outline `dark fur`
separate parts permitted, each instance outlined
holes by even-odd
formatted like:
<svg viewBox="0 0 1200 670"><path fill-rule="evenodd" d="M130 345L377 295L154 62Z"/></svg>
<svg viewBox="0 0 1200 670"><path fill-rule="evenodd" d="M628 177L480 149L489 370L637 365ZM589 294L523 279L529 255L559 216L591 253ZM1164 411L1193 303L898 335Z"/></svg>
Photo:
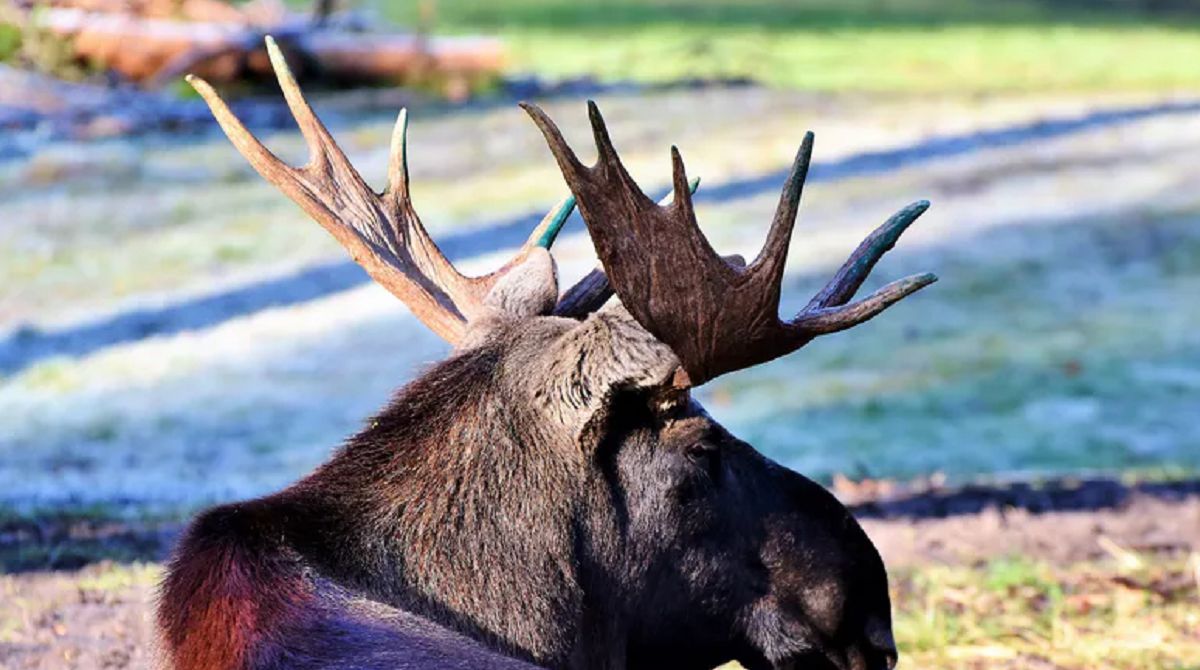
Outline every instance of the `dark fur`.
<svg viewBox="0 0 1200 670"><path fill-rule="evenodd" d="M828 667L861 670L890 667L892 650L886 576L877 552L844 507L818 485L770 461L711 421L699 406L664 383L679 361L618 308L579 322L551 317L501 318L473 326L472 346L423 374L319 470L276 495L208 510L196 520L181 541L163 585L158 620L172 666L179 669L527 667L613 668L636 667L708 668L735 658L750 667Z"/></svg>

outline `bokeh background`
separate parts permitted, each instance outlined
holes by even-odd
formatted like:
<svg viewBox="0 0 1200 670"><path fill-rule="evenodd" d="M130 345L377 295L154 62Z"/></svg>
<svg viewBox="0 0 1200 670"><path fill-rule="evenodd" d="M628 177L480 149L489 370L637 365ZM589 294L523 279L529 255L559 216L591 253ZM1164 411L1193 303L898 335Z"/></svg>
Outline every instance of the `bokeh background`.
<svg viewBox="0 0 1200 670"><path fill-rule="evenodd" d="M896 557L897 630L909 667L1195 668L1200 654L1200 523L1196 482L1200 450L1200 4L1189 0L865 0L361 1L335 5L343 29L483 40L504 50L496 69L462 78L431 72L363 85L311 72L310 98L367 180L381 185L396 107L411 107L410 155L415 203L431 233L466 271L486 272L566 190L539 134L514 102L538 100L577 146L589 147L583 99L596 99L635 178L657 194L670 182L668 147L676 143L702 184L696 199L702 228L722 253L756 254L799 140L811 128L818 141L784 286L784 312L800 308L864 235L907 202L928 198L934 205L877 268L867 289L917 271L934 271L942 281L854 331L820 339L789 358L713 381L697 392L714 416L773 458L822 482L878 520L871 533ZM139 85L80 55L70 37L46 28L47 7L13 3L0 14L0 461L0 655L0 667L141 667L148 663L148 602L158 563L183 519L204 505L270 492L313 468L405 382L448 351L399 302L367 279L328 235L250 169L177 76ZM269 81L248 74L221 84L271 147L298 164L306 151ZM564 285L593 267L594 254L578 220L555 247ZM978 494L961 509L944 501L963 486ZM886 505L933 496L929 507ZM1168 520L1148 530L1135 523L1149 516Z"/></svg>

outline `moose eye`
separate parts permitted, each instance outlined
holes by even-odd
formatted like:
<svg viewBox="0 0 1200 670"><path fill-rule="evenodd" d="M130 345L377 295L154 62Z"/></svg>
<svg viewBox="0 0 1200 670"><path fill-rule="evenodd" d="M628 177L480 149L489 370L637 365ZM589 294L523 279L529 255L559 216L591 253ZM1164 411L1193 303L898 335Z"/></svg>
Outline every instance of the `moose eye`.
<svg viewBox="0 0 1200 670"><path fill-rule="evenodd" d="M720 459L719 449L709 443L702 441L698 441L690 444L685 448L685 454L688 459L698 467L702 468L709 476L715 479L719 473Z"/></svg>

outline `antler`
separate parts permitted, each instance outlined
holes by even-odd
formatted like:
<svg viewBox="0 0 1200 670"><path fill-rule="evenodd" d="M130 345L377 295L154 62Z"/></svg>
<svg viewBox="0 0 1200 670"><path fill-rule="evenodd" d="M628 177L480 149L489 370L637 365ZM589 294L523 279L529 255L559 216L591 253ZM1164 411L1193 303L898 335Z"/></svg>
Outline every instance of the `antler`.
<svg viewBox="0 0 1200 670"><path fill-rule="evenodd" d="M614 293L602 265L593 269L563 294L554 310L554 315L574 318L583 318L588 314L601 308ZM689 192L694 194L700 183L700 177L695 177L689 184ZM674 193L670 193L659 201L660 206L670 204ZM574 196L571 196L572 207L574 204Z"/></svg>
<svg viewBox="0 0 1200 670"><path fill-rule="evenodd" d="M459 273L433 242L419 220L410 200L406 154L407 111L401 110L392 135L387 190L378 195L363 180L306 101L273 38L266 37L268 53L288 105L310 149L310 161L299 169L285 164L252 135L208 83L189 74L188 81L204 99L229 139L261 176L285 193L340 242L375 281L401 299L421 321L451 344L461 341L468 321L483 311L483 300L498 280L523 262L536 247L548 248L574 207L574 196L569 196L547 215L514 257L498 271L471 279Z"/></svg>
<svg viewBox="0 0 1200 670"><path fill-rule="evenodd" d="M642 192L621 163L596 104L589 101L589 114L599 155L596 166L583 166L547 114L534 105L522 104L543 133L578 204L610 282L628 310L649 332L674 350L687 377L676 379L681 386L698 385L719 375L772 360L800 348L817 336L843 330L872 318L892 304L937 280L933 274L915 275L893 282L860 301L849 302L879 259L929 204L923 200L901 210L864 240L825 287L792 319L784 322L778 315L781 282L788 248L811 155L813 134L806 134L785 185L763 249L749 267L720 258L697 226L683 161L677 149L672 147L674 197L670 205L659 206Z"/></svg>

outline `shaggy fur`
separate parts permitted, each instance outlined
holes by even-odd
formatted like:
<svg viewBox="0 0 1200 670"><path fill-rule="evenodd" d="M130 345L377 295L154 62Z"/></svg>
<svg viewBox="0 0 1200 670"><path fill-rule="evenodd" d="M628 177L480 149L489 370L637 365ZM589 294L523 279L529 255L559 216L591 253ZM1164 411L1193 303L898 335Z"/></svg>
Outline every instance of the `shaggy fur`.
<svg viewBox="0 0 1200 670"><path fill-rule="evenodd" d="M209 509L194 522L179 544L162 587L158 621L171 667L181 670L296 668L521 668L533 665L558 668L710 667L736 658L749 667L889 668L894 661L886 577L880 557L847 511L820 486L771 462L718 426L684 393L672 389L668 377L679 365L673 354L619 308L595 313L584 321L542 316L515 317L510 310L472 325L471 345L415 380L324 466L274 496Z"/></svg>

